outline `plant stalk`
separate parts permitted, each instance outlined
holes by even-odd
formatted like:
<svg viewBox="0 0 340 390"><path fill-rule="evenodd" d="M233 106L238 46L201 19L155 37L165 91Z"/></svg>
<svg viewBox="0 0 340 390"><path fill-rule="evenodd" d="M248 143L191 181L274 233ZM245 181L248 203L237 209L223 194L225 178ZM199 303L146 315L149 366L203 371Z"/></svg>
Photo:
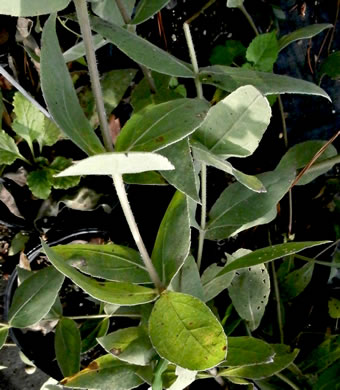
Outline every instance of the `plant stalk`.
<svg viewBox="0 0 340 390"><path fill-rule="evenodd" d="M276 376L286 383L287 384L293 389L296 390L300 390L300 388L296 385L288 378L284 375L280 373L275 373L277 374L273 374Z"/></svg>
<svg viewBox="0 0 340 390"><path fill-rule="evenodd" d="M243 4L237 8L241 9L240 10L244 15L247 19L250 25L254 31L257 37L259 34L259 32L251 16L247 11Z"/></svg>
<svg viewBox="0 0 340 390"><path fill-rule="evenodd" d="M117 174L112 175L117 194L122 208L127 222L134 239L151 279L160 293L164 290L164 287L160 280L156 270L153 265L145 246L140 233L128 200L122 176L123 175Z"/></svg>
<svg viewBox="0 0 340 390"><path fill-rule="evenodd" d="M114 314L108 315L102 314L104 315L96 315L78 316L66 316L64 317L69 319L76 320L81 320L86 319L84 320L91 319L99 319L103 318L103 319L107 318L118 317L136 318L140 318L142 316L139 314Z"/></svg>
<svg viewBox="0 0 340 390"><path fill-rule="evenodd" d="M326 262L314 259L315 258L309 258L302 255L296 254L294 254L295 257L301 260L303 260L309 262L313 262L313 263L329 267L336 268L340 268L340 263L334 263Z"/></svg>
<svg viewBox="0 0 340 390"><path fill-rule="evenodd" d="M1 323L0 322L0 327L5 328L10 328L9 324Z"/></svg>
<svg viewBox="0 0 340 390"><path fill-rule="evenodd" d="M201 224L199 234L198 252L197 259L197 264L198 270L200 270L203 252L204 243L205 237L206 220L207 200L207 171L206 164L202 162L201 169L201 198L202 202L201 209Z"/></svg>
<svg viewBox="0 0 340 390"><path fill-rule="evenodd" d="M92 35L89 18L86 0L74 0L75 7L85 47L86 55L93 93L95 98L96 106L99 118L101 132L105 147L107 151L112 151L114 150L105 110L103 97L97 65L96 61L95 52Z"/></svg>
<svg viewBox="0 0 340 390"><path fill-rule="evenodd" d="M274 288L275 295L277 308L277 316L279 328L280 338L280 343L284 345L284 338L283 325L281 307L280 293L279 288L276 271L274 262L271 262L272 271Z"/></svg>

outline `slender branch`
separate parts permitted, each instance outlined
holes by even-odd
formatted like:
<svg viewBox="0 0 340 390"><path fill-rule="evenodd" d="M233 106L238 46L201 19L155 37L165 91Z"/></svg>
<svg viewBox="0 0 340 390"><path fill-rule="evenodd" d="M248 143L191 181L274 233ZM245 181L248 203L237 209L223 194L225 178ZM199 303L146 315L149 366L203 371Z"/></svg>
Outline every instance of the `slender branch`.
<svg viewBox="0 0 340 390"><path fill-rule="evenodd" d="M331 263L318 260L306 257L302 255L296 254L294 254L295 257L299 259L317 264L334 268L340 268L340 263Z"/></svg>
<svg viewBox="0 0 340 390"><path fill-rule="evenodd" d="M324 249L321 251L314 257L315 259L319 257L327 251L334 246L337 246L340 241L340 239L336 240L336 241L332 243Z"/></svg>
<svg viewBox="0 0 340 390"><path fill-rule="evenodd" d="M9 328L10 327L9 324L1 323L0 322L0 327L5 328Z"/></svg>
<svg viewBox="0 0 340 390"><path fill-rule="evenodd" d="M96 61L95 52L92 35L89 18L86 0L74 0L77 15L85 47L86 55L93 92L95 99L100 125L102 136L106 150L110 152L114 150L107 119L99 76L99 74Z"/></svg>
<svg viewBox="0 0 340 390"><path fill-rule="evenodd" d="M191 17L188 19L187 19L185 23L190 24L197 18L208 8L215 3L216 0L209 0L202 8Z"/></svg>
<svg viewBox="0 0 340 390"><path fill-rule="evenodd" d="M252 28L257 36L259 35L259 32L251 16L247 11L243 4L242 5L238 7L247 19Z"/></svg>
<svg viewBox="0 0 340 390"><path fill-rule="evenodd" d="M202 163L201 168L201 197L202 201L201 210L201 224L199 234L199 242L198 247L197 264L198 270L200 269L201 265L205 236L206 221L207 199L207 171L206 164Z"/></svg>
<svg viewBox="0 0 340 390"><path fill-rule="evenodd" d="M129 24L131 21L130 15L128 13L122 0L116 0L116 3L123 19L125 24Z"/></svg>
<svg viewBox="0 0 340 390"><path fill-rule="evenodd" d="M117 194L122 208L127 222L136 244L138 248L151 279L160 293L164 290L164 286L162 284L150 258L143 241L141 236L133 214L128 200L123 180L121 174L112 175Z"/></svg>
<svg viewBox="0 0 340 390"><path fill-rule="evenodd" d="M81 320L86 319L84 320L91 319L99 319L103 318L103 319L107 318L116 317L138 318L142 317L141 316L140 314L119 314L113 313L115 314L107 315L95 315L77 316L63 316L66 318L74 320Z"/></svg>
<svg viewBox="0 0 340 390"><path fill-rule="evenodd" d="M296 390L300 390L300 388L296 385L288 378L284 375L280 373L276 373L275 376L276 376L289 385L292 389Z"/></svg>
<svg viewBox="0 0 340 390"><path fill-rule="evenodd" d="M16 347L18 346L14 343L5 343L4 342L3 347Z"/></svg>
<svg viewBox="0 0 340 390"><path fill-rule="evenodd" d="M280 336L280 343L284 345L284 338L283 325L281 307L280 293L279 288L277 276L274 262L271 262L272 273L273 277L274 290L275 294L277 309L277 316L279 328Z"/></svg>

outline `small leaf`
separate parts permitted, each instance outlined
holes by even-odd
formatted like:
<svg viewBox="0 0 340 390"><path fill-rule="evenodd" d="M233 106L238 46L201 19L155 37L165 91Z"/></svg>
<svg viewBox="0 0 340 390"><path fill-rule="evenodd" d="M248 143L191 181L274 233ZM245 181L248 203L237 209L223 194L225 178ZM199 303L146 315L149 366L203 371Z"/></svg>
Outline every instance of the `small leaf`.
<svg viewBox="0 0 340 390"><path fill-rule="evenodd" d="M47 169L40 169L35 171L31 171L28 175L27 180L27 184L33 195L40 199L47 199L51 193L52 183L53 178L51 172Z"/></svg>
<svg viewBox="0 0 340 390"><path fill-rule="evenodd" d="M22 251L25 247L25 245L28 241L30 237L29 236L29 235L18 232L14 237L11 242L11 245L9 249L8 254L10 256L12 256Z"/></svg>
<svg viewBox="0 0 340 390"><path fill-rule="evenodd" d="M127 247L111 244L103 245L81 244L56 245L53 250L63 258L70 265L78 269L82 272L89 275L109 280L122 281L134 283L150 283L150 278L146 270L140 255L136 250Z"/></svg>
<svg viewBox="0 0 340 390"><path fill-rule="evenodd" d="M35 0L14 0L9 2L5 1L1 2L0 7L0 14L25 17L28 16L35 16L44 14L48 14L54 12L64 9L68 4L71 0L51 0L47 1Z"/></svg>
<svg viewBox="0 0 340 390"><path fill-rule="evenodd" d="M223 65L230 66L239 57L244 58L246 51L246 49L240 41L228 39L224 46L218 45L213 48L212 53L209 60L212 65Z"/></svg>
<svg viewBox="0 0 340 390"><path fill-rule="evenodd" d="M183 264L188 255L190 248L190 231L188 209L187 199L185 195L178 191L177 191L171 201L160 225L151 257L154 265L162 282L166 285L168 285L173 277Z"/></svg>
<svg viewBox="0 0 340 390"><path fill-rule="evenodd" d="M313 390L337 390L339 387L339 379L340 365L340 361L337 361L336 363L324 371L323 371L314 385L312 389Z"/></svg>
<svg viewBox="0 0 340 390"><path fill-rule="evenodd" d="M5 131L0 129L0 164L4 164L9 165L13 163L16 159L21 158L19 159L24 159L16 145L14 139L9 136Z"/></svg>
<svg viewBox="0 0 340 390"><path fill-rule="evenodd" d="M107 354L91 362L89 366L75 375L66 378L61 381L62 385L67 387L85 389L106 390L128 390L136 387L140 385L144 382L135 372L137 367L121 361L116 358L111 354Z"/></svg>
<svg viewBox="0 0 340 390"><path fill-rule="evenodd" d="M102 19L106 20L107 22L114 23L120 26L126 25L117 5L116 1L108 0L99 0L101 1L96 1L91 4L92 9L94 13ZM132 14L136 1L134 0L124 0L124 7L128 15Z"/></svg>
<svg viewBox="0 0 340 390"><path fill-rule="evenodd" d="M57 361L61 371L64 376L70 376L76 373L80 370L80 360L81 344L80 333L76 323L72 319L66 318L60 319L56 328L55 335L55 349Z"/></svg>
<svg viewBox="0 0 340 390"><path fill-rule="evenodd" d="M266 72L272 72L275 61L276 62L279 52L279 47L275 31L271 31L273 32L261 34L255 37L249 46L246 53L246 57L249 62L251 62L254 69Z"/></svg>
<svg viewBox="0 0 340 390"><path fill-rule="evenodd" d="M109 328L110 324L110 318L106 318L102 320L94 319L88 320L83 323L80 328L81 338L82 338L81 343L81 353L85 353L95 347L98 343L97 338L105 336Z"/></svg>
<svg viewBox="0 0 340 390"><path fill-rule="evenodd" d="M281 37L279 40L279 52L291 43L302 39L307 39L311 38L325 30L326 29L331 28L334 26L332 24L328 24L325 23L321 24L314 24L301 28Z"/></svg>
<svg viewBox="0 0 340 390"><path fill-rule="evenodd" d="M227 7L230 8L237 8L243 6L243 4L244 0L227 0Z"/></svg>
<svg viewBox="0 0 340 390"><path fill-rule="evenodd" d="M89 157L84 159L63 171L56 176L57 177L85 175L111 175L129 173L137 173L155 170L169 170L174 169L173 165L164 157L155 153L134 152L124 153L107 153Z"/></svg>
<svg viewBox="0 0 340 390"><path fill-rule="evenodd" d="M7 339L9 331L9 328L7 327L4 327L0 328L0 351L1 349L5 343Z"/></svg>
<svg viewBox="0 0 340 390"><path fill-rule="evenodd" d="M138 3L138 5L136 9L135 15L131 23L134 24L139 24L147 20L157 13L158 12L169 3L170 0L152 0L154 1L147 0L143 0Z"/></svg>
<svg viewBox="0 0 340 390"><path fill-rule="evenodd" d="M22 283L15 292L8 315L9 324L13 327L22 328L28 327L37 323L48 313L55 301L58 293L64 280L64 276L52 267L47 267L37 272Z"/></svg>
<svg viewBox="0 0 340 390"><path fill-rule="evenodd" d="M42 246L51 263L62 273L73 281L77 285L91 296L103 302L112 303L122 305L131 306L149 302L156 300L157 294L155 290L125 282L100 282L92 278L85 276L64 261L63 258L42 242Z"/></svg>
<svg viewBox="0 0 340 390"><path fill-rule="evenodd" d="M310 282L312 278L314 269L314 262L309 262L304 265L298 269L288 274L285 278L283 282L280 286L280 295L284 301L290 300L296 297L303 292Z"/></svg>
<svg viewBox="0 0 340 390"><path fill-rule="evenodd" d="M52 184L54 188L59 189L67 189L78 185L80 181L80 177L76 176L74 177L51 177ZM66 169L68 167L72 165L72 159L68 159L62 156L57 156L50 165L49 168L51 175L55 175Z"/></svg>
<svg viewBox="0 0 340 390"><path fill-rule="evenodd" d="M60 137L61 139L61 132L54 122L44 116L44 121L43 128L41 128L39 133L36 139L39 144L40 148L40 152L44 146L52 146L57 142Z"/></svg>
<svg viewBox="0 0 340 390"><path fill-rule="evenodd" d="M328 305L329 313L330 317L336 319L340 318L340 300L336 298L332 297L329 298Z"/></svg>
<svg viewBox="0 0 340 390"><path fill-rule="evenodd" d="M41 63L41 81L44 97L50 112L58 125L69 138L88 155L103 153L105 150L100 141L92 129L81 108L67 67L59 45L56 33L56 15L52 14L45 24L42 36Z"/></svg>
<svg viewBox="0 0 340 390"><path fill-rule="evenodd" d="M205 118L209 105L205 100L197 99L178 99L159 104L148 106L131 117L125 125L119 135L116 142L116 147L117 151L156 151L181 140L192 133L198 128Z"/></svg>
<svg viewBox="0 0 340 390"><path fill-rule="evenodd" d="M335 80L339 79L340 77L340 70L339 72L340 66L340 51L336 51L328 56L322 63L320 69L320 75L326 75L330 77Z"/></svg>
<svg viewBox="0 0 340 390"><path fill-rule="evenodd" d="M150 364L151 360L155 357L155 352L148 336L141 327L130 327L128 328L120 329L116 331L98 339L99 344L108 352L117 357L118 359L132 364L144 366Z"/></svg>
<svg viewBox="0 0 340 390"><path fill-rule="evenodd" d="M316 85L307 81L286 76L265 72L255 71L243 68L228 67L226 66L216 65L213 66L200 69L200 79L202 83L213 85L225 91L231 92L244 85L252 85L265 95L289 93L303 94L321 96L331 101L331 99L325 91Z"/></svg>

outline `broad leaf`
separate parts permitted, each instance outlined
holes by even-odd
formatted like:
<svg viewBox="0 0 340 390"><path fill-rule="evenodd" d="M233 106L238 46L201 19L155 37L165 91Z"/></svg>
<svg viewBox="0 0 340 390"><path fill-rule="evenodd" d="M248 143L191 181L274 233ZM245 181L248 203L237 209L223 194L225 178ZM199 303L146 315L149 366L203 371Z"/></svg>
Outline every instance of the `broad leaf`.
<svg viewBox="0 0 340 390"><path fill-rule="evenodd" d="M158 154L153 153L133 152L128 153L107 153L89 157L80 161L57 175L56 177L86 175L111 175L129 173L138 173L146 171L159 170L167 170L174 169L173 165L164 157Z"/></svg>
<svg viewBox="0 0 340 390"><path fill-rule="evenodd" d="M102 320L100 319L91 319L86 321L82 324L80 328L81 339L81 353L85 353L95 347L98 343L97 338L106 335L110 325L110 318L106 318Z"/></svg>
<svg viewBox="0 0 340 390"><path fill-rule="evenodd" d="M227 7L232 8L237 8L242 6L244 2L244 0L227 0Z"/></svg>
<svg viewBox="0 0 340 390"><path fill-rule="evenodd" d="M336 51L328 56L322 63L320 68L320 72L319 72L321 76L326 75L331 78L335 80L339 79L340 77L340 51Z"/></svg>
<svg viewBox="0 0 340 390"><path fill-rule="evenodd" d="M78 185L80 181L80 176L64 177L56 177L54 176L67 168L72 165L72 159L68 159L62 156L57 156L53 161L48 168L51 173L51 179L53 187L57 189L67 189Z"/></svg>
<svg viewBox="0 0 340 390"><path fill-rule="evenodd" d="M64 52L63 55L65 62L72 62L81 58L85 56L86 55L85 46L83 41L81 41ZM100 34L97 34L92 37L95 50L97 50L110 42L106 41ZM116 4L115 2L112 4Z"/></svg>
<svg viewBox="0 0 340 390"><path fill-rule="evenodd" d="M307 81L286 76L265 72L254 71L243 68L239 68L216 65L200 69L200 79L202 83L213 85L225 91L231 92L244 85L252 85L265 95L281 94L288 93L304 94L321 96L331 100L327 93L322 89L316 85Z"/></svg>
<svg viewBox="0 0 340 390"><path fill-rule="evenodd" d="M251 267L241 269L236 272L234 277L228 288L229 295L236 310L240 317L246 321L251 331L257 329L264 314L265 308L268 302L270 291L270 280L268 272L266 268L262 263Z"/></svg>
<svg viewBox="0 0 340 390"><path fill-rule="evenodd" d="M134 283L150 283L150 279L139 253L135 250L127 247L111 244L104 245L82 244L69 244L56 246L52 249L57 253L70 265L78 269L84 273L92 276L115 281L122 281Z"/></svg>
<svg viewBox="0 0 340 390"><path fill-rule="evenodd" d="M143 0L138 3L138 5L136 9L135 15L132 21L132 24L139 24L145 21L150 18L162 9L170 0Z"/></svg>
<svg viewBox="0 0 340 390"><path fill-rule="evenodd" d="M274 349L275 355L272 362L268 363L260 364L252 366L246 366L226 369L219 372L219 375L229 377L237 377L253 379L260 379L268 377L273 375L281 371L290 365L295 359L299 352L299 350L295 349L291 352L289 347L285 345L281 344L275 344L270 346Z"/></svg>
<svg viewBox="0 0 340 390"><path fill-rule="evenodd" d="M104 152L105 150L100 141L92 129L81 108L67 67L59 45L56 33L56 15L52 14L45 24L42 36L41 63L41 81L44 97L50 112L58 125L67 136L79 147L86 153L90 155Z"/></svg>
<svg viewBox="0 0 340 390"><path fill-rule="evenodd" d="M149 320L149 333L153 345L160 356L177 365L190 370L203 370L214 367L222 361L226 357L227 341L222 326L206 305L198 299L189 295L175 292L164 292L156 303Z"/></svg>
<svg viewBox="0 0 340 390"><path fill-rule="evenodd" d="M9 330L9 328L7 327L3 327L1 328L0 329L0 349L2 348L6 341L8 336Z"/></svg>
<svg viewBox="0 0 340 390"><path fill-rule="evenodd" d="M221 364L220 367L245 366L249 366L273 362L273 358L275 355L273 348L267 343L263 340L252 337L246 336L242 336L238 337L228 337L228 355L226 361Z"/></svg>
<svg viewBox="0 0 340 390"><path fill-rule="evenodd" d="M246 54L246 58L252 65L254 69L266 72L272 72L275 61L276 62L279 52L279 47L275 31L271 31L273 32L261 34L255 37L248 47Z"/></svg>
<svg viewBox="0 0 340 390"><path fill-rule="evenodd" d="M76 374L61 381L62 385L67 387L84 389L107 390L128 390L136 387L140 385L144 382L140 377L135 374L136 367L121 361L116 358L111 354L107 354L91 362L88 367Z"/></svg>
<svg viewBox="0 0 340 390"><path fill-rule="evenodd" d="M106 20L107 22L114 23L120 26L126 25L122 17L118 7L116 1L108 0L100 0L92 3L91 7L94 13L102 19ZM131 15L135 6L136 0L124 0L124 7L129 15Z"/></svg>
<svg viewBox="0 0 340 390"><path fill-rule="evenodd" d="M147 106L147 107L133 115L124 126L116 141L116 147L117 151L156 151L181 140L195 131L203 121L210 105L205 100L197 99L178 99L155 105Z"/></svg>
<svg viewBox="0 0 340 390"><path fill-rule="evenodd" d="M13 138L10 137L5 131L0 129L0 164L4 164L9 165L13 163L16 159L21 158L19 159L24 159L22 155L21 155L17 146Z"/></svg>
<svg viewBox="0 0 340 390"><path fill-rule="evenodd" d="M60 129L58 128L56 124L46 117L44 115L44 123L43 127L40 131L36 139L39 144L40 150L41 151L44 146L51 146L53 145L62 137Z"/></svg>
<svg viewBox="0 0 340 390"><path fill-rule="evenodd" d="M296 41L303 39L308 39L313 37L326 29L334 27L332 26L334 25L330 24L322 23L324 24L314 24L301 28L281 37L279 40L279 49L280 51L293 42Z"/></svg>
<svg viewBox="0 0 340 390"><path fill-rule="evenodd" d="M195 139L197 139L208 148L211 153L227 158L232 156L239 157L245 157L250 155L256 150L263 135L269 124L271 116L271 109L267 100L258 90L250 85L239 88L210 109L204 122L194 135Z"/></svg>
<svg viewBox="0 0 340 390"><path fill-rule="evenodd" d="M114 355L120 360L133 364L143 366L148 365L155 356L155 352L148 336L145 332L142 327L130 327L128 328L120 329L116 331L98 339L99 344L108 352Z"/></svg>
<svg viewBox="0 0 340 390"><path fill-rule="evenodd" d="M44 14L48 14L54 12L64 9L68 4L71 0L51 0L47 1L35 0L15 0L7 1L1 1L0 8L0 14L25 17L28 16L35 16Z"/></svg>
<svg viewBox="0 0 340 390"><path fill-rule="evenodd" d="M77 285L91 296L103 302L112 303L122 305L131 306L149 302L155 300L157 296L157 294L155 290L125 282L101 282L82 274L64 261L62 257L42 242L43 248L50 261L58 271L62 273L73 281Z"/></svg>
<svg viewBox="0 0 340 390"><path fill-rule="evenodd" d="M64 376L70 376L76 373L80 370L80 362L81 342L80 333L78 328L76 322L71 319L67 318L60 319L56 328L55 335L55 346L56 358L61 371Z"/></svg>
<svg viewBox="0 0 340 390"><path fill-rule="evenodd" d="M139 64L141 64L157 72L179 77L185 77L194 78L194 73L191 69L190 64L187 64L142 38L117 25L110 23L108 23L94 16L91 20L91 24L93 29L104 37L109 40L128 56Z"/></svg>
<svg viewBox="0 0 340 390"><path fill-rule="evenodd" d="M13 327L22 328L28 327L38 322L48 313L55 301L58 293L64 280L64 276L52 267L47 267L37 272L22 283L15 292L8 315L9 324Z"/></svg>
<svg viewBox="0 0 340 390"><path fill-rule="evenodd" d="M52 185L52 180L53 180L51 172L47 169L40 169L38 170L32 171L28 174L27 179L27 183L30 190L34 196L40 199L47 199L51 193Z"/></svg>
<svg viewBox="0 0 340 390"><path fill-rule="evenodd" d="M290 300L296 297L303 292L310 282L311 281L314 269L314 262L308 262L301 267L288 274L280 285L280 294L281 298L285 301Z"/></svg>
<svg viewBox="0 0 340 390"><path fill-rule="evenodd" d="M173 277L183 264L189 253L190 247L190 228L189 221L187 196L178 191L177 191L171 201L161 223L156 239L151 257L154 265L164 285L168 285Z"/></svg>

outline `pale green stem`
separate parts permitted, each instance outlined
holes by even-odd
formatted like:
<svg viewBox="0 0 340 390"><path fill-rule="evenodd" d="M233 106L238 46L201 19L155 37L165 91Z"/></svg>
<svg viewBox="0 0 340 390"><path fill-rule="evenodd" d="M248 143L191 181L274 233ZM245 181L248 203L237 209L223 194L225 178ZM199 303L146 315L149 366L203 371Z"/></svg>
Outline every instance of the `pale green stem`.
<svg viewBox="0 0 340 390"><path fill-rule="evenodd" d="M275 376L276 376L289 385L292 389L296 390L300 390L300 388L296 385L288 378L284 375L280 373L276 373Z"/></svg>
<svg viewBox="0 0 340 390"><path fill-rule="evenodd" d="M245 5L242 5L238 7L247 19L249 23L254 31L256 35L259 35L259 32L250 14L249 14L244 6Z"/></svg>
<svg viewBox="0 0 340 390"><path fill-rule="evenodd" d="M64 317L69 319L76 320L81 320L86 319L84 320L91 319L99 319L103 318L104 319L106 318L119 317L135 318L139 318L142 316L139 314L114 314L116 313L109 315L95 315L77 316L66 316Z"/></svg>
<svg viewBox="0 0 340 390"><path fill-rule="evenodd" d="M206 221L207 199L207 171L206 164L202 163L201 168L201 199L202 203L201 208L201 224L199 234L198 252L197 259L197 266L199 270L201 266L205 236Z"/></svg>
<svg viewBox="0 0 340 390"><path fill-rule="evenodd" d="M280 338L281 345L282 344L284 343L284 338L283 325L281 308L281 304L279 288L276 271L274 262L271 262L272 271L274 288L275 295L277 308L277 316L279 328Z"/></svg>
<svg viewBox="0 0 340 390"><path fill-rule="evenodd" d="M151 279L160 293L165 289L161 282L158 275L156 270L153 265L145 246L140 233L133 214L128 200L123 180L122 175L116 174L112 175L117 194L123 211L127 222L133 237L143 260L146 268L149 274Z"/></svg>
<svg viewBox="0 0 340 390"><path fill-rule="evenodd" d="M95 50L93 40L90 24L86 0L74 0L77 15L83 39L91 82L100 124L101 132L105 147L107 151L112 151L114 150L107 119L102 92L95 54Z"/></svg>
<svg viewBox="0 0 340 390"><path fill-rule="evenodd" d="M294 255L294 256L299 259L317 264L334 268L340 268L340 263L330 263L317 260L310 258L297 254Z"/></svg>
<svg viewBox="0 0 340 390"><path fill-rule="evenodd" d="M5 343L4 342L3 347L17 347L17 345L13 343Z"/></svg>
<svg viewBox="0 0 340 390"><path fill-rule="evenodd" d="M10 328L9 324L1 323L0 322L0 327L5 328Z"/></svg>
<svg viewBox="0 0 340 390"><path fill-rule="evenodd" d="M315 259L319 257L327 251L334 246L337 246L340 241L340 239L336 240L336 241L332 243L320 252L314 257Z"/></svg>

